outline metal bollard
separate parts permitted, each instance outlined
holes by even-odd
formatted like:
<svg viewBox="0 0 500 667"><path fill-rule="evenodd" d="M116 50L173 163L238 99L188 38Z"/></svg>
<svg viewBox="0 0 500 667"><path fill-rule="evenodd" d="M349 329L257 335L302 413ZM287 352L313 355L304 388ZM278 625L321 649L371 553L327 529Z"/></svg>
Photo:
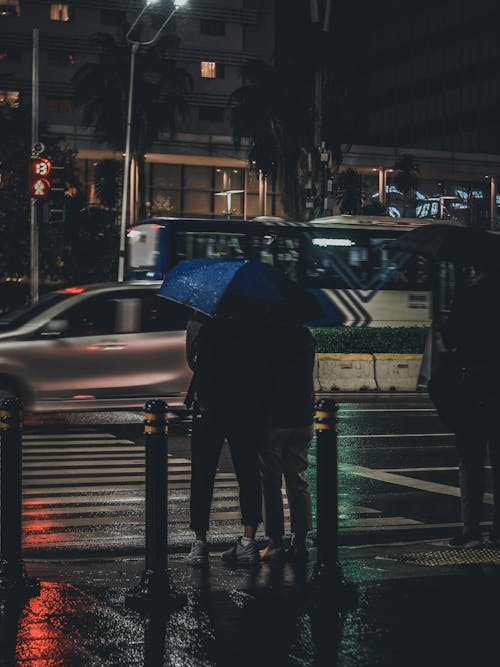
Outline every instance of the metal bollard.
<svg viewBox="0 0 500 667"><path fill-rule="evenodd" d="M168 568L168 428L166 416L167 406L163 401L153 400L146 404L144 410L145 476L145 568L139 584L127 594L125 599L127 606L143 611L161 607L168 611L179 602L179 597L173 586Z"/></svg>
<svg viewBox="0 0 500 667"><path fill-rule="evenodd" d="M39 580L27 576L25 565L22 559L22 418L23 406L22 401L16 398L6 398L0 404L0 599L15 597L22 598L31 597L39 594Z"/></svg>
<svg viewBox="0 0 500 667"><path fill-rule="evenodd" d="M320 399L315 406L315 426L317 442L317 467L316 471L317 489L317 510L316 515L317 535L316 539L317 551L317 559L311 581L314 587L320 595L334 593L344 586L342 571L338 559L338 469L337 432L336 428L337 420L337 405L333 399Z"/></svg>

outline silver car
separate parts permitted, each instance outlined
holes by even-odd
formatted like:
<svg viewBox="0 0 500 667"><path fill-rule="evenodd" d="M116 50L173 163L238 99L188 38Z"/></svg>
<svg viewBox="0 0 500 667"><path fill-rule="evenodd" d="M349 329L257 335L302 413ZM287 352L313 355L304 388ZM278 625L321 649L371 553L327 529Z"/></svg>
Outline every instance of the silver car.
<svg viewBox="0 0 500 667"><path fill-rule="evenodd" d="M156 282L110 283L65 288L42 296L37 304L0 316L0 396L15 395L22 397L27 409L34 411L51 411L114 408L141 408L149 398L163 398L174 408L181 409L191 376L185 353L185 332L189 309L157 296L161 282Z"/></svg>

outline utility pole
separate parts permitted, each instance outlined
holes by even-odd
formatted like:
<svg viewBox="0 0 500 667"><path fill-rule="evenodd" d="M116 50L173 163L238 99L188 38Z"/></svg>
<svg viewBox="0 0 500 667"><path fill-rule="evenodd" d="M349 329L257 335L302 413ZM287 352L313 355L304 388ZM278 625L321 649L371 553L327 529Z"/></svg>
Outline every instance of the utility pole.
<svg viewBox="0 0 500 667"><path fill-rule="evenodd" d="M314 76L314 130L313 134L314 148L317 152L312 167L316 165L314 177L316 181L316 201L314 207L315 215L324 216L328 214L329 208L328 188L331 154L324 139L324 104L323 93L326 80L326 75L321 45L326 35L319 34L320 47L319 58ZM311 23L321 25L321 33L328 33L330 28L331 12L331 0L326 0L321 8L319 0L310 0Z"/></svg>
<svg viewBox="0 0 500 667"><path fill-rule="evenodd" d="M30 204L30 297L31 303L37 303L39 296L39 256L38 203L36 197L31 197ZM39 141L38 131L39 125L39 29L34 27L33 32L32 71L32 125L31 129L32 149L32 155L36 153Z"/></svg>

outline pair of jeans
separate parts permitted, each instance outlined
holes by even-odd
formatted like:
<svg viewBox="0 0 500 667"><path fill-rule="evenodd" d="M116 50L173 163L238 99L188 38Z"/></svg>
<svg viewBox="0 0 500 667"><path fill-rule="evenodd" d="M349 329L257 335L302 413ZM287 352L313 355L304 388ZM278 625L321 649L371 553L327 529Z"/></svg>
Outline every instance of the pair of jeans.
<svg viewBox="0 0 500 667"><path fill-rule="evenodd" d="M232 422L222 415L216 415L209 412L199 412L194 414L191 442L192 467L190 505L190 528L195 531L204 532L208 531L215 478L217 467L224 441L227 439L239 487L239 497L241 513L241 521L242 525L258 526L262 521L262 491L257 450L263 432L244 421Z"/></svg>
<svg viewBox="0 0 500 667"><path fill-rule="evenodd" d="M467 431L461 431L456 434L455 442L459 457L459 477L460 483L462 520L464 525L463 530L465 534L476 533L480 531L481 514L485 483L485 463L487 450L489 453L489 457L492 468L493 480L494 513L492 530L496 534L500 534L500 435L490 436L486 433Z"/></svg>
<svg viewBox="0 0 500 667"><path fill-rule="evenodd" d="M295 534L305 534L311 529L312 523L311 500L306 474L308 463L308 453L313 434L313 425L304 427L276 428L270 431L259 452L264 496L264 523L266 535L275 539L281 539L284 533L284 518L282 494L282 482L284 477L290 513L291 532Z"/></svg>

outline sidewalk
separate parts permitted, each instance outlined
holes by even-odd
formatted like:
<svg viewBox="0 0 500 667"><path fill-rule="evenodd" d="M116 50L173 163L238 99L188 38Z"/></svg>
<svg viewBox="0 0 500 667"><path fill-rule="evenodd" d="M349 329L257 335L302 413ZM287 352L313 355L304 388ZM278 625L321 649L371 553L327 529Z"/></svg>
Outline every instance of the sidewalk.
<svg viewBox="0 0 500 667"><path fill-rule="evenodd" d="M28 601L18 622L14 613L5 616L0 643L0 666L22 665L27 667L160 666L199 667L253 665L263 667L323 665L349 667L383 667L475 665L496 664L498 612L500 588L500 552L489 550L482 559L499 564L453 565L417 565L412 560L428 560L428 552L437 553L440 564L449 552L438 542L423 542L415 544L341 548L340 556L346 578L357 584L358 594L355 608L345 613L342 625L335 619L333 599L330 616L311 616L307 584L308 572L299 572L290 565L272 568L265 564L255 570L233 569L222 564L219 552L212 552L208 573L189 567L184 561L184 554L173 554L169 561L175 587L186 595L185 604L168 618L156 617L143 618L123 605L124 594L136 584L144 566L142 559L27 560L28 572L42 579L41 595ZM471 554L453 554L452 558L471 559ZM481 560L480 551L471 560Z"/></svg>

